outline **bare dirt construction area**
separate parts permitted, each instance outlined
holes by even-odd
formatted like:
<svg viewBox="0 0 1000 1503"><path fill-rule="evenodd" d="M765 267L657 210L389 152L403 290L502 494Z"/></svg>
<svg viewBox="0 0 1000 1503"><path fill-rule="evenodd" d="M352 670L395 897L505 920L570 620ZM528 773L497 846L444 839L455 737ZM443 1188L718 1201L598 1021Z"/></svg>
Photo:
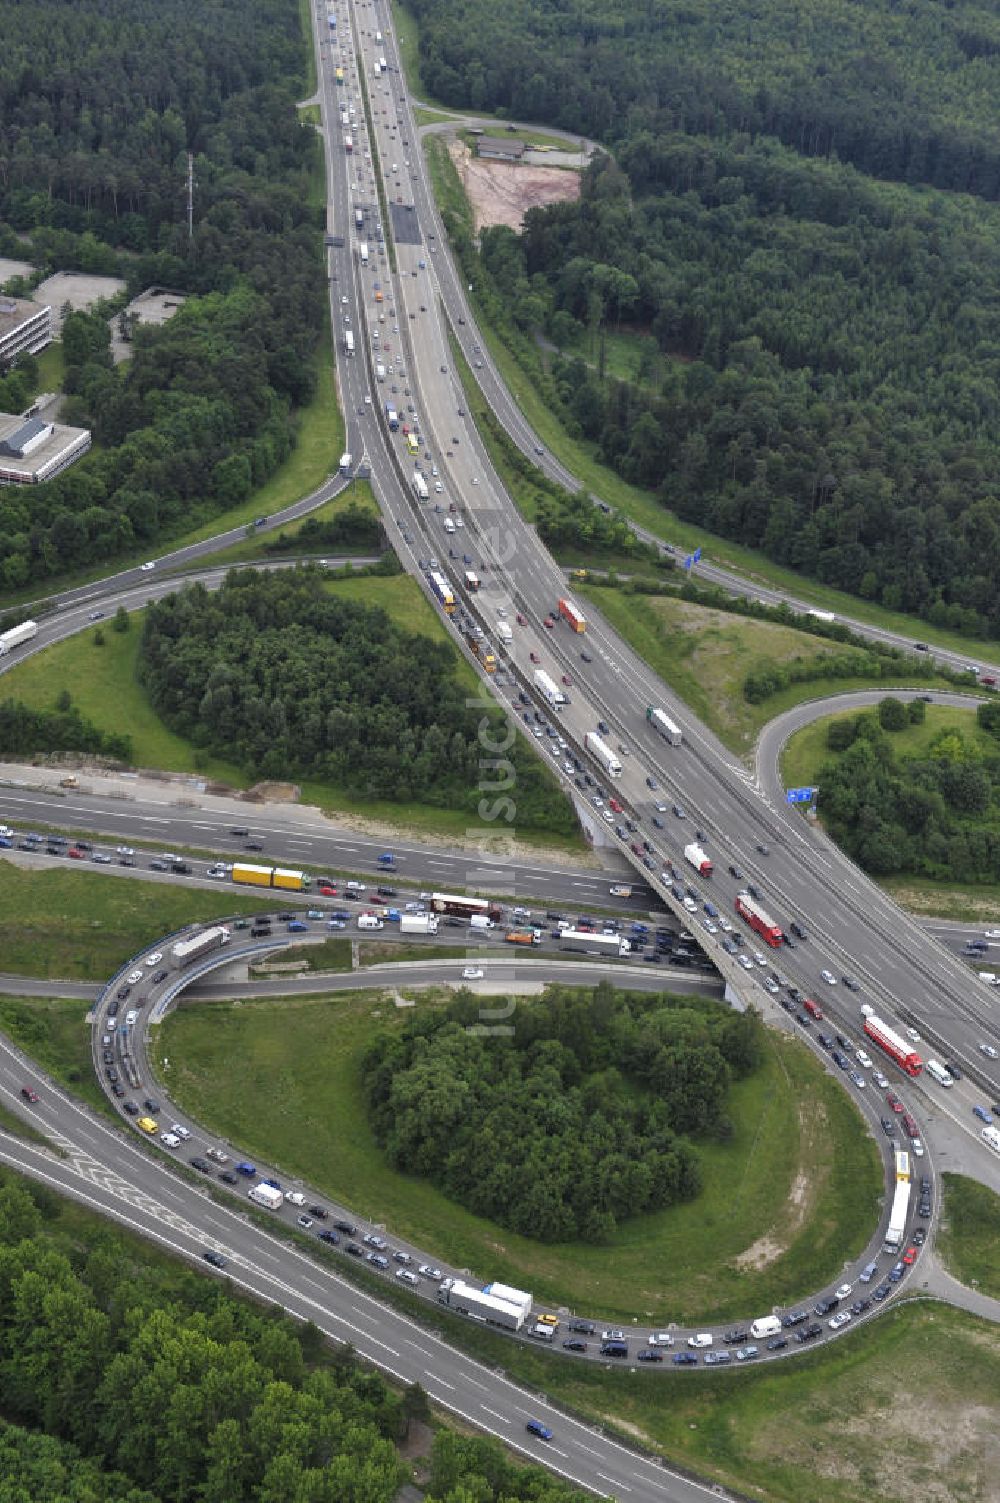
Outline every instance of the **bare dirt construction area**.
<svg viewBox="0 0 1000 1503"><path fill-rule="evenodd" d="M485 226L505 225L516 231L521 229L524 216L528 209L556 202L577 200L580 193L579 173L561 168L508 163L476 158L463 142L451 141L448 148L472 208L477 232Z"/></svg>

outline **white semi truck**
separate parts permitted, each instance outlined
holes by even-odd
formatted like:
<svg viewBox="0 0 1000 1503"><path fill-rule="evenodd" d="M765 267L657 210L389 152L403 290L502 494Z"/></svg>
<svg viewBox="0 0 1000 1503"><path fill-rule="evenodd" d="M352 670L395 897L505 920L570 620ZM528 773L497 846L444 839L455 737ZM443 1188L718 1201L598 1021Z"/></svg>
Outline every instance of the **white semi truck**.
<svg viewBox="0 0 1000 1503"><path fill-rule="evenodd" d="M0 634L0 656L5 655L17 647L34 638L38 630L38 626L35 621L29 620Z"/></svg>
<svg viewBox="0 0 1000 1503"><path fill-rule="evenodd" d="M559 942L561 947L572 951L605 953L623 957L631 953L631 942L615 934L609 935L571 929L567 929L561 933Z"/></svg>
<svg viewBox="0 0 1000 1503"><path fill-rule="evenodd" d="M520 1331L526 1318L523 1309L454 1278L447 1278L440 1285L437 1296L438 1302L457 1312L508 1330Z"/></svg>
<svg viewBox="0 0 1000 1503"><path fill-rule="evenodd" d="M548 673L541 669L536 669L534 675L534 686L552 708L558 708L566 703L566 696Z"/></svg>
<svg viewBox="0 0 1000 1503"><path fill-rule="evenodd" d="M623 770L621 762L598 734L591 732L587 732L584 739L585 748L610 778L617 778L621 776Z"/></svg>
<svg viewBox="0 0 1000 1503"><path fill-rule="evenodd" d="M231 930L222 924L203 930L199 933L181 940L171 947L169 954L170 961L173 968L181 968L229 943L231 936Z"/></svg>

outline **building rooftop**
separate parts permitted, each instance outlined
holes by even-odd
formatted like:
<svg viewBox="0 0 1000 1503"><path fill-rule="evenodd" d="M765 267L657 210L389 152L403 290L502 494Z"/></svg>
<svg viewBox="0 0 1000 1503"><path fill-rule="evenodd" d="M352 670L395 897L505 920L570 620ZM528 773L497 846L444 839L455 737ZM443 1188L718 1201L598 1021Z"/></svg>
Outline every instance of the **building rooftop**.
<svg viewBox="0 0 1000 1503"><path fill-rule="evenodd" d="M523 140L510 137L499 137L485 136L478 139L477 144L478 155L491 155L518 159L525 153L526 145Z"/></svg>
<svg viewBox="0 0 1000 1503"><path fill-rule="evenodd" d="M26 321L42 313L47 305L28 299L15 298L0 294L0 338Z"/></svg>

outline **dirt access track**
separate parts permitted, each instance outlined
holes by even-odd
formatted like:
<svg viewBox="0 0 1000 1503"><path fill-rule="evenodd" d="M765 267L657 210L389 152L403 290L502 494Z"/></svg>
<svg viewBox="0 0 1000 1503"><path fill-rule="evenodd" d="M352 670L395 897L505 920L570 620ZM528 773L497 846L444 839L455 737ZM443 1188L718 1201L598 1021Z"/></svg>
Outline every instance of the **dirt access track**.
<svg viewBox="0 0 1000 1503"><path fill-rule="evenodd" d="M502 224L520 232L525 213L531 208L561 201L574 201L580 196L580 176L578 172L562 168L509 163L475 157L462 141L450 141L449 150L472 208L477 233L482 227Z"/></svg>

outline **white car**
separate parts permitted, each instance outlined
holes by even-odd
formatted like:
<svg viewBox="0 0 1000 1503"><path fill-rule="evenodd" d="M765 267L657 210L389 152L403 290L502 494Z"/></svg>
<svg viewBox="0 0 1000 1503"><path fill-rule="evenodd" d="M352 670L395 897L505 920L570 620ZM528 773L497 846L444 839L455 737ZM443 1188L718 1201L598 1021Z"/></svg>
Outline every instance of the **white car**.
<svg viewBox="0 0 1000 1503"><path fill-rule="evenodd" d="M716 924L709 918L702 919L703 926L708 933L714 935L718 932Z"/></svg>
<svg viewBox="0 0 1000 1503"><path fill-rule="evenodd" d="M888 1090L890 1085L890 1081L881 1071L875 1070L873 1073L873 1078L879 1089Z"/></svg>
<svg viewBox="0 0 1000 1503"><path fill-rule="evenodd" d="M853 1291L853 1285L849 1283L845 1283L838 1288L835 1292L838 1299L843 1300L847 1298Z"/></svg>
<svg viewBox="0 0 1000 1503"><path fill-rule="evenodd" d="M209 878L218 879L224 879L227 875L226 867L222 864L218 864L208 868L205 875Z"/></svg>
<svg viewBox="0 0 1000 1503"><path fill-rule="evenodd" d="M853 1318L850 1311L839 1311L829 1319L828 1325L831 1330L836 1331L847 1325Z"/></svg>
<svg viewBox="0 0 1000 1503"><path fill-rule="evenodd" d="M419 1274L424 1277L437 1280L441 1280L443 1276L442 1270L432 1265L420 1264L418 1270Z"/></svg>
<svg viewBox="0 0 1000 1503"><path fill-rule="evenodd" d="M435 492L439 494L443 493L443 483L439 480L435 481L434 488Z"/></svg>
<svg viewBox="0 0 1000 1503"><path fill-rule="evenodd" d="M855 1054L856 1059L863 1068L870 1069L872 1066L872 1061L870 1057L864 1049L858 1048Z"/></svg>
<svg viewBox="0 0 1000 1503"><path fill-rule="evenodd" d="M668 1332L651 1333L648 1339L648 1345L652 1347L669 1347L673 1345L674 1338L672 1334Z"/></svg>
<svg viewBox="0 0 1000 1503"><path fill-rule="evenodd" d="M471 966L463 968L462 980L476 980L483 979L485 974L482 968Z"/></svg>
<svg viewBox="0 0 1000 1503"><path fill-rule="evenodd" d="M140 968L130 973L127 978L127 981L130 986L140 983L143 979L143 972Z"/></svg>
<svg viewBox="0 0 1000 1503"><path fill-rule="evenodd" d="M719 927L727 934L734 932L734 927L728 919L720 916L718 920Z"/></svg>
<svg viewBox="0 0 1000 1503"><path fill-rule="evenodd" d="M689 897L685 897L683 901L684 908L690 913L697 913L698 909L698 905Z"/></svg>
<svg viewBox="0 0 1000 1503"><path fill-rule="evenodd" d="M766 977L764 981L764 985L767 991L772 995L778 995L780 990L778 984L770 977Z"/></svg>
<svg viewBox="0 0 1000 1503"><path fill-rule="evenodd" d="M413 1286L419 1285L420 1280L417 1274L410 1270L405 1268L400 1268L396 1270L395 1277L400 1281Z"/></svg>
<svg viewBox="0 0 1000 1503"><path fill-rule="evenodd" d="M994 929L983 932L986 939L993 939L1000 940L1000 929Z"/></svg>
<svg viewBox="0 0 1000 1503"><path fill-rule="evenodd" d="M151 562L146 562L141 565L141 570L144 572L148 572L154 570L155 566L155 562L149 561Z"/></svg>
<svg viewBox="0 0 1000 1503"><path fill-rule="evenodd" d="M145 962L146 966L151 968L159 964L163 957L162 952L154 951L148 956L146 958Z"/></svg>
<svg viewBox="0 0 1000 1503"><path fill-rule="evenodd" d="M995 1059L999 1056L996 1048L990 1044L984 1042L979 1045L980 1051L986 1056L991 1059Z"/></svg>
<svg viewBox="0 0 1000 1503"><path fill-rule="evenodd" d="M135 1024L139 1016L138 1010L134 1009L130 1009L125 1016L125 1025L131 1027Z"/></svg>
<svg viewBox="0 0 1000 1503"><path fill-rule="evenodd" d="M747 971L752 971L753 967L753 963L747 955L740 953L736 958L738 963Z"/></svg>
<svg viewBox="0 0 1000 1503"><path fill-rule="evenodd" d="M912 1042L916 1043L921 1041L921 1037L918 1031L914 1028L908 1026L905 1028L905 1032Z"/></svg>
<svg viewBox="0 0 1000 1503"><path fill-rule="evenodd" d="M925 1155L925 1150L921 1138L916 1138L911 1141L910 1148L916 1157L921 1158Z"/></svg>
<svg viewBox="0 0 1000 1503"><path fill-rule="evenodd" d="M694 1349L704 1349L712 1346L714 1339L712 1333L699 1333L687 1339L687 1346Z"/></svg>
<svg viewBox="0 0 1000 1503"><path fill-rule="evenodd" d="M753 959L758 966L762 967L766 967L768 963L763 954L755 950L752 953Z"/></svg>
<svg viewBox="0 0 1000 1503"><path fill-rule="evenodd" d="M290 1204L300 1207L306 1205L306 1197L302 1192L292 1191L288 1191L285 1197Z"/></svg>
<svg viewBox="0 0 1000 1503"><path fill-rule="evenodd" d="M170 1128L170 1132L178 1137L180 1140L185 1141L189 1139L191 1135L190 1131L184 1126L178 1123L173 1123Z"/></svg>
<svg viewBox="0 0 1000 1503"><path fill-rule="evenodd" d="M861 1014L865 1017L870 1017L875 1015L875 1009L871 1004L863 1003L860 1008Z"/></svg>
<svg viewBox="0 0 1000 1503"><path fill-rule="evenodd" d="M837 978L832 972L827 969L823 969L821 972L821 977L824 982L829 985L837 985Z"/></svg>
<svg viewBox="0 0 1000 1503"><path fill-rule="evenodd" d="M180 1145L181 1139L175 1134L171 1132L165 1132L160 1134L160 1140L163 1145L171 1149L175 1149Z"/></svg>

